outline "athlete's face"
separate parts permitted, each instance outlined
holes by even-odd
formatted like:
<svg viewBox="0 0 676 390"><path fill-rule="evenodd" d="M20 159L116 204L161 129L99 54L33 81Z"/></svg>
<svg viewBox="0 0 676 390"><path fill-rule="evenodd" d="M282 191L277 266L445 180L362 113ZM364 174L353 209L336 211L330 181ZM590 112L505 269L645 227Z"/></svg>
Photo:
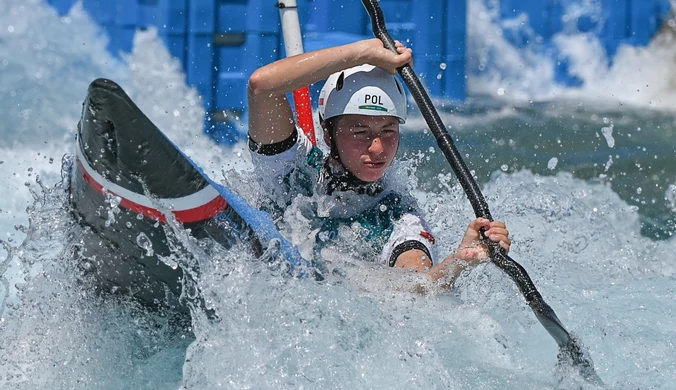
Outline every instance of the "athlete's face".
<svg viewBox="0 0 676 390"><path fill-rule="evenodd" d="M386 116L342 115L336 123L335 136L336 145L341 161L346 168L359 179L368 182L373 182L383 177L393 160L398 148L399 140L399 122L396 117Z"/></svg>

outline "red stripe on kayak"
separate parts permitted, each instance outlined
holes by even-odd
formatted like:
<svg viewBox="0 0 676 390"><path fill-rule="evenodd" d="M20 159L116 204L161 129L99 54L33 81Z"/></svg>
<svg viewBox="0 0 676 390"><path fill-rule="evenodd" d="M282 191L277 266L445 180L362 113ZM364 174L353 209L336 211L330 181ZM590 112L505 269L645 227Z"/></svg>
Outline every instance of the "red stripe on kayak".
<svg viewBox="0 0 676 390"><path fill-rule="evenodd" d="M195 222L212 218L228 207L226 200L220 195L210 201L202 205L192 209L187 210L171 211L179 222L186 223ZM144 206L127 199L123 198L111 191L106 190L105 193L110 193L121 198L120 206L143 216L163 222L167 222L164 214L156 209ZM83 175L84 180L94 189L99 193L105 196L103 185L97 182L84 168L81 161L77 160L78 164Z"/></svg>

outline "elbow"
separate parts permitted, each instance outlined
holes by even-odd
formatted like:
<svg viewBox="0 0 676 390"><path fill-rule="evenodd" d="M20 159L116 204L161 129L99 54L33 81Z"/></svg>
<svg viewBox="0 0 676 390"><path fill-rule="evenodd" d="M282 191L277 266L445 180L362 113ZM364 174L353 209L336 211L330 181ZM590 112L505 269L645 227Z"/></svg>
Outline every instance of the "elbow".
<svg viewBox="0 0 676 390"><path fill-rule="evenodd" d="M261 69L257 69L249 78L247 86L249 96L254 96L259 95L266 91L265 84L265 74Z"/></svg>

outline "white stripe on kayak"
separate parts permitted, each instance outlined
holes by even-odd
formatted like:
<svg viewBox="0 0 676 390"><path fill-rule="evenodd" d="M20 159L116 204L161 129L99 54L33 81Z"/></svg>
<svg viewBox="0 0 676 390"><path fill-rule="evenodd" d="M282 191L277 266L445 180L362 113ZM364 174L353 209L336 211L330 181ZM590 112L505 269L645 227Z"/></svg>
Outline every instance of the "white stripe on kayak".
<svg viewBox="0 0 676 390"><path fill-rule="evenodd" d="M80 143L78 139L76 149L76 158L81 164L87 173L106 190L120 197L128 200L145 207L155 209L158 202L165 208L174 211L191 210L206 204L220 196L218 192L213 186L209 185L201 190L192 194L178 198L159 198L152 200L145 195L136 193L111 182L97 172L94 168L90 166L81 149Z"/></svg>

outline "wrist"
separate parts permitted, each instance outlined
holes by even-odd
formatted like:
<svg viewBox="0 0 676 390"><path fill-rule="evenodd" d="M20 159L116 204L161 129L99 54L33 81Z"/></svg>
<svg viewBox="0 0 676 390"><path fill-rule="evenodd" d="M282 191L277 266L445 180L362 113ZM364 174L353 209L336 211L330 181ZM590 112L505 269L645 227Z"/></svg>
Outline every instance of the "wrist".
<svg viewBox="0 0 676 390"><path fill-rule="evenodd" d="M356 66L364 64L377 65L375 60L373 57L374 49L372 42L378 38L372 38L374 39L363 40L352 43L353 55L352 57L355 63L354 66Z"/></svg>

